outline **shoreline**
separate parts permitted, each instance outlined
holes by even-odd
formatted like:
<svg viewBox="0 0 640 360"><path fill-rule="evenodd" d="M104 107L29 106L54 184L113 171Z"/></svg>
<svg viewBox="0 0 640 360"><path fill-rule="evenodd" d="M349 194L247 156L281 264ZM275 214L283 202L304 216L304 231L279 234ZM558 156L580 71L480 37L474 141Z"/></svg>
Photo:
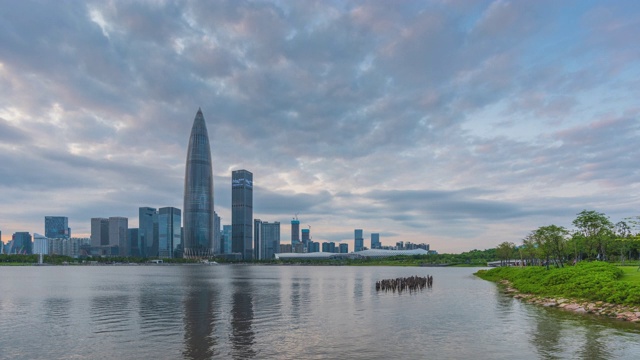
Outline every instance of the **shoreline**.
<svg viewBox="0 0 640 360"><path fill-rule="evenodd" d="M504 293L514 298L528 303L545 307L552 307L580 314L589 314L638 324L640 321L640 306L634 306L608 303L601 301L583 301L576 299L545 297L533 294L523 293L513 287L511 283L507 280L501 280L497 283L503 288Z"/></svg>

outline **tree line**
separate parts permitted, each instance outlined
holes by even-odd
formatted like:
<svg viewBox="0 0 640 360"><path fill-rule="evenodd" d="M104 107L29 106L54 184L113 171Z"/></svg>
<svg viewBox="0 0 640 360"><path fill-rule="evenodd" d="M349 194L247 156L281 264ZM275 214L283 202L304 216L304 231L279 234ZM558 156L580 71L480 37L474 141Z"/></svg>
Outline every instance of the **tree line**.
<svg viewBox="0 0 640 360"><path fill-rule="evenodd" d="M496 247L496 254L500 261L519 260L524 264L562 267L568 262L573 263L584 260L619 261L623 263L628 260L638 259L640 247L640 217L628 218L614 224L606 214L591 210L582 210L572 222L574 229L567 229L561 226L553 225L542 226L526 235L522 241L521 245L517 246L512 242L503 242Z"/></svg>

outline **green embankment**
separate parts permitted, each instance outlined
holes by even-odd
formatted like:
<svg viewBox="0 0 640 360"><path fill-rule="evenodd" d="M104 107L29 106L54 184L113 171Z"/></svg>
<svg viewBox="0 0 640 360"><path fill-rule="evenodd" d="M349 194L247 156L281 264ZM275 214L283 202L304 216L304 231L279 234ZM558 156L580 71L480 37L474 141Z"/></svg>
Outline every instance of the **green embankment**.
<svg viewBox="0 0 640 360"><path fill-rule="evenodd" d="M640 274L636 271L638 267L620 267L604 262L580 262L575 266L547 269L543 267L503 267L478 271L476 275L486 280L497 282L504 280L509 281L514 288L523 293L533 294L547 297L566 298L594 301L601 301L615 304L640 305Z"/></svg>

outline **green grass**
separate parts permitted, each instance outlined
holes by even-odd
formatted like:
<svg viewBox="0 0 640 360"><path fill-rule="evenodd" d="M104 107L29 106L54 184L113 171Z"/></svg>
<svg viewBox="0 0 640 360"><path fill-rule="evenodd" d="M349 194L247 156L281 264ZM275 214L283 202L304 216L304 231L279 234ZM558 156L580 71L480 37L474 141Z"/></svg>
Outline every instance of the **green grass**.
<svg viewBox="0 0 640 360"><path fill-rule="evenodd" d="M547 270L543 267L504 267L487 270L481 270L475 274L485 280L495 281L508 280L512 286L522 292L550 297L562 297L592 301L602 301L617 304L640 305L640 275L632 272L638 268L628 267L620 267L604 262L581 262L576 265L562 268L554 268Z"/></svg>
<svg viewBox="0 0 640 360"><path fill-rule="evenodd" d="M633 284L639 284L640 286L640 271L638 271L638 266L621 266L619 267L623 272L623 274L620 280L623 281Z"/></svg>

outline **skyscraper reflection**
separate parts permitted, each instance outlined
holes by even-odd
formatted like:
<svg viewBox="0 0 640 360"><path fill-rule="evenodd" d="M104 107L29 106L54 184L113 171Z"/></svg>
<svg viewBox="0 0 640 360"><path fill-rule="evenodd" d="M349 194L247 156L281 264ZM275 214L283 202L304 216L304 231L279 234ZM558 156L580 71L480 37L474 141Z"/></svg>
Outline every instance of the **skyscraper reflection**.
<svg viewBox="0 0 640 360"><path fill-rule="evenodd" d="M252 323L254 316L252 290L249 277L242 276L234 281L233 286L231 323L232 327L231 337L232 349L232 357L235 359L241 359L252 358L256 356L256 352L253 347L255 340L255 335L252 327Z"/></svg>
<svg viewBox="0 0 640 360"><path fill-rule="evenodd" d="M216 338L214 334L215 315L217 299L216 292L212 283L198 271L201 267L184 267L185 271L185 282L188 286L187 295L184 301L184 345L183 356L187 359L209 359L216 355L215 347L216 343Z"/></svg>

